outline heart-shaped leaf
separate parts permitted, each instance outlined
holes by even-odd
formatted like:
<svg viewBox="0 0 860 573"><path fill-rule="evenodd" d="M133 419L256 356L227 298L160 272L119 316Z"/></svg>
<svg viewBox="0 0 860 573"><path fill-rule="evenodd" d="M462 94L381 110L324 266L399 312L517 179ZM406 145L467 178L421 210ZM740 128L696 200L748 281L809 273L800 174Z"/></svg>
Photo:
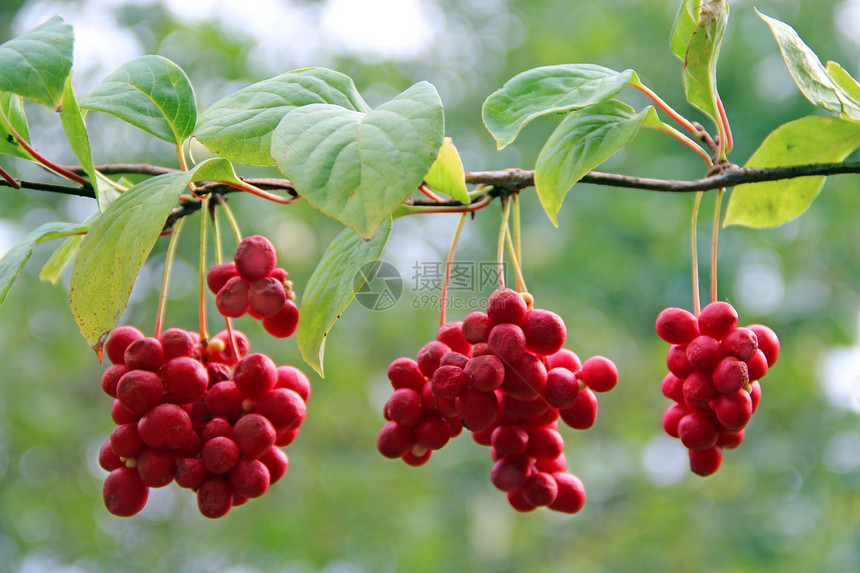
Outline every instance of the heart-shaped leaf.
<svg viewBox="0 0 860 573"><path fill-rule="evenodd" d="M73 48L73 28L58 16L54 16L42 24L0 45L0 91L11 92L36 101L55 109L60 103L66 79L69 75L72 66Z"/></svg>
<svg viewBox="0 0 860 573"><path fill-rule="evenodd" d="M235 182L239 181L229 161L222 158L215 158L200 163L189 171L165 174L150 178L132 187L111 204L91 225L75 261L70 284L70 298L73 315L84 338L98 350L104 339L119 319L127 304L136 277L159 236L168 215L187 185L194 180L228 181Z"/></svg>
<svg viewBox="0 0 860 573"><path fill-rule="evenodd" d="M427 82L419 82L368 114L329 104L312 104L293 108L288 111L273 133L271 149L278 168L294 185L300 196L322 212L350 227L367 239L421 183L436 158L443 139L444 127L443 108L435 88Z"/></svg>
<svg viewBox="0 0 860 573"><path fill-rule="evenodd" d="M328 103L355 111L366 112L371 110L363 100L349 77L341 73L324 68L309 68L287 72L248 86L215 103L202 113L194 134L197 139L213 152L232 160L255 165L274 165L270 148L272 132L287 112L294 107L317 103Z"/></svg>
<svg viewBox="0 0 860 573"><path fill-rule="evenodd" d="M557 214L569 189L589 171L600 164L630 142L646 119L659 123L655 110L650 106L638 114L630 107L616 100L612 100L567 115L547 141L540 153L535 166L535 185L540 201L553 223L557 225Z"/></svg>
<svg viewBox="0 0 860 573"><path fill-rule="evenodd" d="M0 304L4 301L11 286L31 256L35 245L54 239L85 232L87 231L87 226L79 223L73 223L55 222L42 225L19 240L0 260Z"/></svg>
<svg viewBox="0 0 860 573"><path fill-rule="evenodd" d="M0 153L27 159L33 158L16 140L13 131L29 143L29 129L27 120L24 110L21 96L7 92L0 92Z"/></svg>
<svg viewBox="0 0 860 573"><path fill-rule="evenodd" d="M375 262L379 259L387 241L392 226L389 218L377 231L372 239L364 240L349 229L344 229L331 243L308 281L301 301L301 314L297 331L297 339L304 360L322 376L324 375L323 360L326 337L335 323L363 285L359 274L364 265Z"/></svg>
<svg viewBox="0 0 860 573"><path fill-rule="evenodd" d="M434 190L444 193L463 204L469 204L471 200L466 186L464 168L459 153L451 138L445 137L438 155L425 178L425 182Z"/></svg>
<svg viewBox="0 0 860 573"><path fill-rule="evenodd" d="M833 117L810 116L782 125L769 135L747 163L746 167L773 167L842 161L851 151L860 146L860 123ZM800 216L818 195L826 177L803 177L785 180L747 184L735 188L731 195L723 225L740 225L757 228L778 226Z"/></svg>
<svg viewBox="0 0 860 573"><path fill-rule="evenodd" d="M194 91L185 73L173 62L161 56L150 55L132 59L107 77L102 83L80 100L80 107L108 113L156 137L175 144L181 144L194 130L197 115Z"/></svg>
<svg viewBox="0 0 860 573"><path fill-rule="evenodd" d="M502 149L514 141L523 127L534 119L551 113L569 111L584 108L613 98L637 75L632 70L618 71L592 64L567 64L534 68L516 75L485 100L482 110L484 124L496 140L498 149Z"/></svg>

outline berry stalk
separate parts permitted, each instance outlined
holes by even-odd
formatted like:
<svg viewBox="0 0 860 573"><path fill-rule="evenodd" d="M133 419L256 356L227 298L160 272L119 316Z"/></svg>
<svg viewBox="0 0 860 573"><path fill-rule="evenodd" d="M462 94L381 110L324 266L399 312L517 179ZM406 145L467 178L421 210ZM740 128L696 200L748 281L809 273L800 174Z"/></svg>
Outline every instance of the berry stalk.
<svg viewBox="0 0 860 573"><path fill-rule="evenodd" d="M464 212L460 218L460 220L454 234L448 256L443 283L440 308L440 326L444 326L446 322L447 298L450 279L450 275L456 248L467 216Z"/></svg>
<svg viewBox="0 0 860 573"><path fill-rule="evenodd" d="M692 280L692 289L694 313L697 317L701 310L699 287L698 260L697 237L697 224L699 209L703 193L699 192L696 196L693 208L691 226Z"/></svg>
<svg viewBox="0 0 860 573"><path fill-rule="evenodd" d="M205 291L207 287L206 283L207 267L206 260L207 222L205 217L201 217L200 247L200 254L198 274L199 274L199 297L198 301L199 321L199 332L200 340L204 341L208 340L206 320ZM204 213L208 209L209 203L209 197L202 200Z"/></svg>
<svg viewBox="0 0 860 573"><path fill-rule="evenodd" d="M504 256L505 240L507 232L508 221L510 213L510 198L505 196L502 200L502 208L501 223L497 246L497 261L498 281L499 289L505 289L504 268Z"/></svg>
<svg viewBox="0 0 860 573"><path fill-rule="evenodd" d="M166 308L172 265L175 259L180 235L184 223L184 219L180 219L172 231L166 254L161 288L159 296L154 333L154 337L158 338L162 332L163 320Z"/></svg>
<svg viewBox="0 0 860 573"><path fill-rule="evenodd" d="M718 280L717 269L718 239L719 233L719 225L721 206L721 201L725 190L721 188L718 192L715 203L712 237L711 270L711 276L710 293L711 297L710 302L717 302L717 278Z"/></svg>

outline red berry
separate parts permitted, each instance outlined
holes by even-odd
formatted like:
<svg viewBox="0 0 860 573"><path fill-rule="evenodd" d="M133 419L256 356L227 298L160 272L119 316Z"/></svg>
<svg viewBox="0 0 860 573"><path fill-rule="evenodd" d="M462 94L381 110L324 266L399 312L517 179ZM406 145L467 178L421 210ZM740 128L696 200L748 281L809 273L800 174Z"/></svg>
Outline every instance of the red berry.
<svg viewBox="0 0 860 573"><path fill-rule="evenodd" d="M675 438L679 438L678 431L678 426L681 419L691 412L688 408L681 404L674 404L665 411L663 416L662 423L663 428L667 435Z"/></svg>
<svg viewBox="0 0 860 573"><path fill-rule="evenodd" d="M309 399L311 394L311 385L309 380L305 374L300 370L292 366L281 366L277 368L277 379L276 388L283 388L292 390L298 394L306 403Z"/></svg>
<svg viewBox="0 0 860 573"><path fill-rule="evenodd" d="M140 416L130 411L118 400L114 400L111 407L111 418L115 424L120 425L132 423L135 423L139 420Z"/></svg>
<svg viewBox="0 0 860 573"><path fill-rule="evenodd" d="M389 364L387 374L392 386L395 390L401 388L410 388L420 393L426 381L425 375L421 371L415 361L406 357L402 357L396 359Z"/></svg>
<svg viewBox="0 0 860 573"><path fill-rule="evenodd" d="M552 503L556 498L558 494L558 486L553 476L547 473L537 472L529 476L523 484L522 489L524 499L530 504L536 506L546 506Z"/></svg>
<svg viewBox="0 0 860 573"><path fill-rule="evenodd" d="M750 419L752 414L752 400L749 393L743 389L739 389L735 392L730 394L725 394L716 399L713 404L713 409L718 421L727 430L731 432L736 432L741 430L746 426Z"/></svg>
<svg viewBox="0 0 860 573"><path fill-rule="evenodd" d="M758 347L757 337L754 331L748 328L740 327L729 332L722 340L720 344L721 351L724 355L733 356L745 362L751 359Z"/></svg>
<svg viewBox="0 0 860 573"><path fill-rule="evenodd" d="M561 434L557 430L547 427L538 427L530 430L529 435L527 455L533 458L537 458L554 459L563 454L564 444Z"/></svg>
<svg viewBox="0 0 860 573"><path fill-rule="evenodd" d="M555 313L541 309L535 309L527 312L523 328L526 340L527 349L536 354L543 355L552 355L561 350L566 338L566 328L563 320Z"/></svg>
<svg viewBox="0 0 860 573"><path fill-rule="evenodd" d="M204 425L200 431L200 439L204 444L213 438L221 436L230 437L232 436L233 428L232 424L224 418L220 417L213 418Z"/></svg>
<svg viewBox="0 0 860 573"><path fill-rule="evenodd" d="M207 470L212 473L217 474L222 474L227 472L234 467L240 458L240 450L238 444L228 437L220 436L211 439L205 443L201 451L201 458Z"/></svg>
<svg viewBox="0 0 860 573"><path fill-rule="evenodd" d="M714 337L703 335L694 339L687 345L686 354L688 360L693 367L702 370L709 370L715 367L722 357L719 342Z"/></svg>
<svg viewBox="0 0 860 573"><path fill-rule="evenodd" d="M456 351L453 351L448 353L443 356L440 362L440 367L445 366L455 366L463 370L470 359L466 356Z"/></svg>
<svg viewBox="0 0 860 573"><path fill-rule="evenodd" d="M119 467L124 466L124 464L118 455L114 451L109 440L104 443L100 449L98 459L100 467L109 472Z"/></svg>
<svg viewBox="0 0 860 573"><path fill-rule="evenodd" d="M213 416L222 416L228 419L237 418L243 414L242 403L245 398L242 392L238 389L233 381L227 380L216 384L210 388L205 397L205 404Z"/></svg>
<svg viewBox="0 0 860 573"><path fill-rule="evenodd" d="M494 486L502 491L510 492L520 488L524 483L531 472L530 465L528 459L524 457L504 457L495 463L491 471L490 478Z"/></svg>
<svg viewBox="0 0 860 573"><path fill-rule="evenodd" d="M256 459L275 444L276 433L275 428L267 418L261 415L252 413L242 417L234 424L232 437L234 442L238 445L240 453L244 459Z"/></svg>
<svg viewBox="0 0 860 573"><path fill-rule="evenodd" d="M768 367L772 366L778 359L780 346L777 335L767 326L758 324L747 327L756 334L759 349L763 352L767 360Z"/></svg>
<svg viewBox="0 0 860 573"><path fill-rule="evenodd" d="M585 361L583 364L580 376L585 384L592 390L598 392L605 392L611 390L616 386L618 379L618 373L615 364L610 360L602 356L594 356Z"/></svg>
<svg viewBox="0 0 860 573"><path fill-rule="evenodd" d="M196 343L191 334L184 330L177 328L171 328L163 332L159 335L158 340L162 347L164 354L164 360L169 361L170 359L182 356L187 357L191 357L194 352Z"/></svg>
<svg viewBox="0 0 860 573"><path fill-rule="evenodd" d="M490 331L493 325L488 316L484 313L476 311L466 316L462 324L462 333L465 340L471 344L486 343L488 339Z"/></svg>
<svg viewBox="0 0 860 573"><path fill-rule="evenodd" d="M584 486L581 481L577 476L566 473L555 473L553 475L558 487L558 493L556 498L549 506L550 509L566 513L573 514L581 510L586 500L586 495Z"/></svg>
<svg viewBox="0 0 860 573"><path fill-rule="evenodd" d="M298 429L306 418L306 406L304 400L295 392L286 388L276 388L256 400L253 411L264 416L270 421L277 431Z"/></svg>
<svg viewBox="0 0 860 573"><path fill-rule="evenodd" d="M739 446L742 442L744 438L744 429L737 432L729 432L725 430L720 430L717 445L718 446L724 449L733 449Z"/></svg>
<svg viewBox="0 0 860 573"><path fill-rule="evenodd" d="M120 467L110 472L103 485L103 497L106 508L111 514L123 517L130 517L142 510L148 498L148 488L143 484L135 470L125 467Z"/></svg>
<svg viewBox="0 0 860 573"><path fill-rule="evenodd" d="M488 429L493 423L498 415L499 405L498 398L494 392L482 392L474 390L470 390L455 399L456 412L460 417L464 427L473 432L481 432Z"/></svg>
<svg viewBox="0 0 860 573"><path fill-rule="evenodd" d="M690 466L692 471L697 474L704 477L714 474L720 467L722 459L722 450L718 445L713 447L701 450L689 450Z"/></svg>
<svg viewBox="0 0 860 573"><path fill-rule="evenodd" d="M699 332L703 335L707 335L719 340L726 336L730 331L736 327L738 319L738 314L731 304L721 301L717 301L709 304L703 308L698 318L698 324Z"/></svg>
<svg viewBox="0 0 860 573"><path fill-rule="evenodd" d="M146 337L132 341L125 350L124 359L124 363L128 366L130 370L139 369L156 372L164 362L164 353L160 343L157 339L150 337Z"/></svg>
<svg viewBox="0 0 860 573"><path fill-rule="evenodd" d="M463 332L463 322L449 322L440 327L437 333L436 339L450 347L454 351L466 355L470 354L471 350L471 344L465 338Z"/></svg>
<svg viewBox="0 0 860 573"><path fill-rule="evenodd" d="M565 368L575 374L580 371L582 367L582 363L579 357L573 352L567 349L562 349L548 357L549 364L547 369L552 369L560 367Z"/></svg>
<svg viewBox="0 0 860 573"><path fill-rule="evenodd" d="M500 289L492 293L488 300L487 309L487 315L491 322L498 325L499 324L506 323L518 325L522 324L525 319L528 308L526 303L522 295L511 289Z"/></svg>
<svg viewBox="0 0 860 573"><path fill-rule="evenodd" d="M191 437L193 433L191 422L189 415L183 408L174 404L161 404L153 408L142 417L138 423L138 432L143 442L149 447L174 450L181 448Z"/></svg>
<svg viewBox="0 0 860 573"><path fill-rule="evenodd" d="M755 381L761 379L766 373L768 369L768 364L766 356L760 348L747 363L749 378L750 381Z"/></svg>
<svg viewBox="0 0 860 573"><path fill-rule="evenodd" d="M700 371L696 371L691 374L684 380L683 387L683 394L685 402L693 406L704 406L719 396L719 392L716 389L709 375Z"/></svg>
<svg viewBox="0 0 860 573"><path fill-rule="evenodd" d="M655 329L659 337L670 344L687 344L694 338L699 335L698 322L695 316L687 310L671 307L665 309L658 315L655 326Z"/></svg>
<svg viewBox="0 0 860 573"><path fill-rule="evenodd" d="M236 466L229 471L228 478L229 482L235 492L244 497L251 498L259 497L267 491L270 484L270 476L267 468L263 463L256 459L250 460L243 459L238 462Z"/></svg>
<svg viewBox="0 0 860 573"><path fill-rule="evenodd" d="M275 387L277 380L277 367L269 357L263 354L255 353L246 356L239 361L234 370L233 379L236 386L245 396L252 398L258 398Z"/></svg>
<svg viewBox="0 0 860 573"><path fill-rule="evenodd" d="M104 349L111 363L116 364L124 364L124 354L127 348L133 341L144 338L143 333L137 329L131 326L122 326L115 329L105 344Z"/></svg>
<svg viewBox="0 0 860 573"><path fill-rule="evenodd" d="M212 339L222 341L224 349L213 353L209 357L210 362L215 362L233 366L238 362L233 349L233 344L227 330L224 330L215 335ZM241 332L234 329L232 332L239 358L244 357L247 353L249 349L249 342L247 337Z"/></svg>
<svg viewBox="0 0 860 573"><path fill-rule="evenodd" d="M561 418L569 427L583 430L592 427L596 419L598 408L597 400L593 393L588 389L584 389L578 393L577 399L572 407L565 409L559 411Z"/></svg>
<svg viewBox="0 0 860 573"><path fill-rule="evenodd" d="M286 338L292 335L296 330L299 319L299 311L295 303L288 298L278 312L271 316L264 317L262 320L263 328L272 336L278 338Z"/></svg>
<svg viewBox="0 0 860 573"><path fill-rule="evenodd" d="M687 345L674 345L668 350L666 363L668 368L671 373L680 378L685 378L695 370L695 369L688 359L686 353L687 349Z"/></svg>
<svg viewBox="0 0 860 573"><path fill-rule="evenodd" d="M210 475L206 469L203 460L198 458L182 458L177 461L175 476L175 482L181 487L189 489L197 489Z"/></svg>
<svg viewBox="0 0 860 573"><path fill-rule="evenodd" d="M234 254L234 259L238 273L241 277L250 282L269 276L276 267L276 255L275 248L269 240L259 235L245 237L238 245Z"/></svg>
<svg viewBox="0 0 860 573"><path fill-rule="evenodd" d="M265 465L269 473L270 481L270 485L280 480L285 474L288 468L288 457L280 448L272 446L264 454L259 457L259 461Z"/></svg>
<svg viewBox="0 0 860 573"><path fill-rule="evenodd" d="M226 317L237 318L243 316L249 309L249 302L250 284L239 276L229 279L227 282L218 292L216 296L216 306L220 314Z"/></svg>
<svg viewBox="0 0 860 573"><path fill-rule="evenodd" d="M490 351L498 357L501 361L507 365L516 363L523 357L526 349L526 342L525 335L520 327L514 324L500 324L492 328L489 335L488 344Z"/></svg>
<svg viewBox="0 0 860 573"><path fill-rule="evenodd" d="M732 356L726 356L716 366L712 374L712 379L715 389L724 394L732 393L746 385L749 381L749 371L746 362Z"/></svg>
<svg viewBox="0 0 860 573"><path fill-rule="evenodd" d="M684 403L683 387L684 379L678 377L672 373L668 373L661 382L661 390L664 396L678 403Z"/></svg>
<svg viewBox="0 0 860 573"><path fill-rule="evenodd" d="M546 400L539 398L527 401L519 400L508 394L503 393L501 397L501 404L505 414L514 420L520 421L524 419L530 418L544 414L550 407Z"/></svg>
<svg viewBox="0 0 860 573"><path fill-rule="evenodd" d="M499 387L504 382L505 371L503 363L494 355L489 354L471 358L466 365L464 371L472 388L478 391L486 392L491 391Z"/></svg>
<svg viewBox="0 0 860 573"><path fill-rule="evenodd" d="M751 384L750 398L751 397L753 412L755 412L757 408L761 398L762 389L758 381L754 381Z"/></svg>
<svg viewBox="0 0 860 573"><path fill-rule="evenodd" d="M161 380L156 373L145 370L131 370L120 378L117 387L117 397L124 407L136 415L141 415L162 401L163 395L163 386Z"/></svg>
<svg viewBox="0 0 860 573"><path fill-rule="evenodd" d="M248 295L248 299L250 307L258 316L265 317L274 315L282 309L287 299L286 292L282 283L275 279L270 277L264 277L251 284Z"/></svg>
<svg viewBox="0 0 860 573"><path fill-rule="evenodd" d="M377 440L377 448L383 456L394 459L402 456L408 452L412 447L414 443L412 432L410 429L395 422L387 422L380 431Z"/></svg>
<svg viewBox="0 0 860 573"><path fill-rule="evenodd" d="M123 364L114 364L107 369L103 374L101 378L101 386L104 392L113 398L117 398L117 384L122 376L129 371L128 367Z"/></svg>
<svg viewBox="0 0 860 573"><path fill-rule="evenodd" d="M413 432L415 440L415 444L431 450L438 450L445 446L450 438L450 427L443 418L433 415L427 415L414 427Z"/></svg>
<svg viewBox="0 0 860 573"><path fill-rule="evenodd" d="M566 459L564 454L562 454L553 459L545 458L539 458L535 460L535 468L540 471L553 474L564 471L567 467Z"/></svg>
<svg viewBox="0 0 860 573"><path fill-rule="evenodd" d="M386 419L396 422L404 426L411 427L418 423L424 414L424 409L422 403L421 394L410 388L400 388L395 391L386 403L384 409Z"/></svg>
<svg viewBox="0 0 860 573"><path fill-rule="evenodd" d="M514 425L496 426L491 435L491 445L499 455L503 457L520 456L526 453L529 441L529 434L521 427Z"/></svg>
<svg viewBox="0 0 860 573"><path fill-rule="evenodd" d="M206 367L199 361L186 356L181 356L167 360L158 372L162 382L164 394L163 401L176 404L183 404L192 403L204 396L209 384L209 379Z"/></svg>
<svg viewBox="0 0 860 573"><path fill-rule="evenodd" d="M228 513L233 504L233 493L229 485L222 478L216 477L212 477L203 482L197 491L197 502L200 513L205 517L212 519L224 516Z"/></svg>
<svg viewBox="0 0 860 573"><path fill-rule="evenodd" d="M716 426L710 417L703 412L693 411L679 421L678 428L679 437L684 445L691 450L704 450L710 448L715 445L718 438L718 431Z"/></svg>
<svg viewBox="0 0 860 573"><path fill-rule="evenodd" d="M145 448L137 457L137 468L139 476L144 485L154 488L162 487L167 485L173 481L177 465L177 459L175 453L163 450L151 448Z"/></svg>
<svg viewBox="0 0 860 573"><path fill-rule="evenodd" d="M443 418L447 418L458 415L455 405L455 398L445 398L437 396L432 392L432 384L428 381L422 388L421 392L422 400L422 404L425 410L438 415Z"/></svg>
<svg viewBox="0 0 860 573"><path fill-rule="evenodd" d="M431 341L423 346L418 352L417 357L417 363L421 372L425 377L431 377L439 366L443 356L452 350L444 343L436 341Z"/></svg>
<svg viewBox="0 0 860 573"><path fill-rule="evenodd" d="M508 501L512 508L519 512L526 513L534 510L538 507L531 504L525 497L522 488L507 492L506 496Z"/></svg>
<svg viewBox="0 0 860 573"><path fill-rule="evenodd" d="M413 451L409 451L400 458L409 465L414 467L418 467L427 463L432 456L433 450L428 449L419 455L415 454Z"/></svg>
<svg viewBox="0 0 860 573"><path fill-rule="evenodd" d="M213 294L217 294L230 279L239 276L234 261L211 266L207 272L207 283L208 287Z"/></svg>
<svg viewBox="0 0 860 573"><path fill-rule="evenodd" d="M433 374L431 382L433 393L437 396L445 398L455 398L466 392L470 388L468 377L461 368L451 365L442 365Z"/></svg>

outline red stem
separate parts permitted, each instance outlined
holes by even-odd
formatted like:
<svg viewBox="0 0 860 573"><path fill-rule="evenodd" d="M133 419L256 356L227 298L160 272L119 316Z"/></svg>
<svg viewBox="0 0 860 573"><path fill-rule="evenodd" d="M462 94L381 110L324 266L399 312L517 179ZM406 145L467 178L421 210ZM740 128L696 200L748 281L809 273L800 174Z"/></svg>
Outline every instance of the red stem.
<svg viewBox="0 0 860 573"><path fill-rule="evenodd" d="M430 199L436 202L441 202L443 199L428 189L425 185L421 184L418 189L421 193Z"/></svg>
<svg viewBox="0 0 860 573"><path fill-rule="evenodd" d="M20 183L16 180L7 172L0 166L0 175L12 188L16 189L20 189L21 187Z"/></svg>
<svg viewBox="0 0 860 573"><path fill-rule="evenodd" d="M718 95L717 100L718 109L720 116L720 121L724 137L721 138L721 143L722 145L724 139L724 152L727 153L731 151L733 146L733 139L728 119L722 102Z"/></svg>
<svg viewBox="0 0 860 573"><path fill-rule="evenodd" d="M49 169L66 178L85 186L91 186L91 184L87 179L80 176L64 167L53 162L44 156L31 146L16 133L13 133L18 143L35 159Z"/></svg>

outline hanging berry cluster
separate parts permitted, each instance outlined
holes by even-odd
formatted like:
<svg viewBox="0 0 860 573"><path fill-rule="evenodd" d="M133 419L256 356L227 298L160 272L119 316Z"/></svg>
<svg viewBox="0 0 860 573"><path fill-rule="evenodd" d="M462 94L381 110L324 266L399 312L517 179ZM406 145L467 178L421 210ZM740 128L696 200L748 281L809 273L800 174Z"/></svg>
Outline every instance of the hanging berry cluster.
<svg viewBox="0 0 860 573"><path fill-rule="evenodd" d="M668 372L661 384L662 393L675 402L663 415L663 428L668 435L679 439L689 451L691 471L702 476L714 474L721 465L723 449L735 449L744 440L744 429L758 406L762 391L759 381L778 358L779 342L775 333L763 324L737 328L738 314L729 303L717 301L706 306L697 317L682 308L667 308L657 316L656 333L665 341L671 344L667 357Z"/></svg>
<svg viewBox="0 0 860 573"><path fill-rule="evenodd" d="M249 354L249 340L244 334L229 327L203 343L197 333L174 328L148 338L132 326L117 327L104 346L111 364L102 377L102 389L114 399L111 415L117 425L98 455L101 467L110 472L104 483L103 496L108 511L119 516L133 516L145 506L150 488L163 487L174 481L181 487L196 491L199 512L210 519L223 516L233 507L262 495L287 472L288 458L281 449L294 441L306 416L306 403L312 390L305 374L291 366L277 366L266 354ZM298 318L284 270L276 268L275 250L266 238L255 236L240 241L232 262L214 266L206 273L210 289L218 294L218 309L226 316L239 316L250 308L262 317L267 330L275 336L286 337L294 332Z"/></svg>
<svg viewBox="0 0 860 573"><path fill-rule="evenodd" d="M400 357L389 364L388 377L395 390L383 409L386 420L376 443L381 454L389 458L400 458L409 465L420 466L466 427L478 444L489 446L494 465L490 474L492 483L506 494L511 507L519 511L529 511L541 506L567 513L577 513L585 503L585 490L579 478L566 472L567 465L562 437L558 430L558 418L574 429L591 428L597 416L597 401L593 392L609 391L617 384L617 371L612 361L596 355L582 364L576 354L563 348L567 332L563 319L550 311L532 308L532 298L510 289L499 289L488 299L487 312L472 312L461 322L447 323L440 328L436 340L423 345L415 360Z"/></svg>

